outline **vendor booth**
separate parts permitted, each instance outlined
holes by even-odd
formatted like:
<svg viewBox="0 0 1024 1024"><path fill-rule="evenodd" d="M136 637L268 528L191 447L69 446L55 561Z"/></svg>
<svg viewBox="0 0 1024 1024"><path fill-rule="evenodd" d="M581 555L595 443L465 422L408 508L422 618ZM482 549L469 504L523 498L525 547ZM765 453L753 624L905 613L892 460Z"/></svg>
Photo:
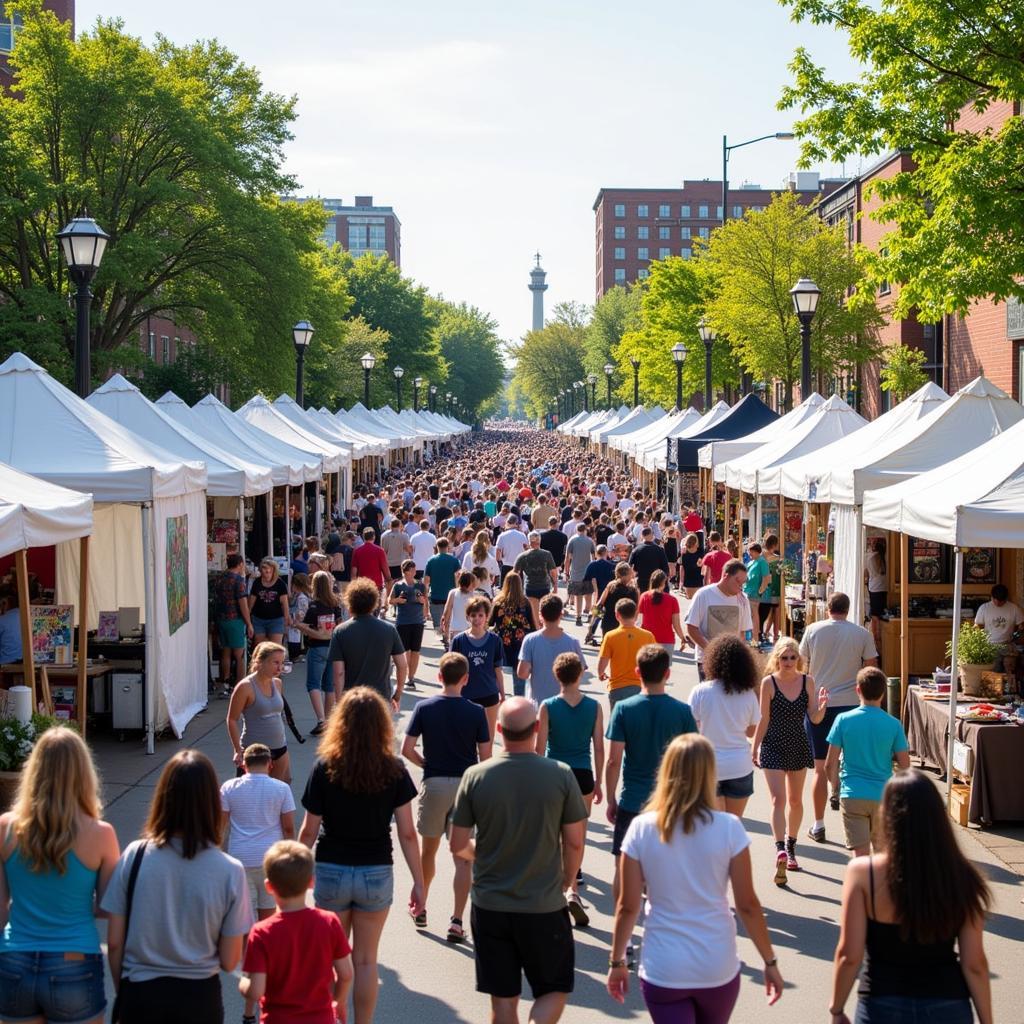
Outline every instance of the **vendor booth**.
<svg viewBox="0 0 1024 1024"><path fill-rule="evenodd" d="M645 443L638 453L637 461L648 472L667 472L669 462L675 465L674 459L667 456L674 456L676 447L674 442L678 439L702 434L726 416L730 410L730 406L720 399L707 412L700 414L696 420L680 421L662 440Z"/></svg>

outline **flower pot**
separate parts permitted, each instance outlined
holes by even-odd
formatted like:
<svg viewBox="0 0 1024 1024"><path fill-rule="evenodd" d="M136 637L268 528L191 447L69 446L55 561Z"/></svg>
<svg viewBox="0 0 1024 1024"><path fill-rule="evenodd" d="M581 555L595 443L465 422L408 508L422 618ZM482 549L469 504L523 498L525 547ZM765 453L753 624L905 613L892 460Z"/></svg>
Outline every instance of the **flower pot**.
<svg viewBox="0 0 1024 1024"><path fill-rule="evenodd" d="M981 677L983 672L993 670L994 662L983 664L959 664L959 672L964 694L968 696L984 696Z"/></svg>
<svg viewBox="0 0 1024 1024"><path fill-rule="evenodd" d="M0 812L5 812L9 810L13 803L21 778L21 772L0 771Z"/></svg>

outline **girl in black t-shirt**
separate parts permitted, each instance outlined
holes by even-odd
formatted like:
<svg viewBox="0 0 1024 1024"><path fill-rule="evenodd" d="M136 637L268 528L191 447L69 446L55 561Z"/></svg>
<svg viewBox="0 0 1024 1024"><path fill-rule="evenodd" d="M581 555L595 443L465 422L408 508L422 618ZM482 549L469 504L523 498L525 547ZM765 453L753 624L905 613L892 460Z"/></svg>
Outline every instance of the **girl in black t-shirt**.
<svg viewBox="0 0 1024 1024"><path fill-rule="evenodd" d="M312 597L303 621L297 627L305 638L307 651L306 668L306 688L318 722L310 734L319 735L323 732L326 716L330 713L333 703L333 680L329 671L327 655L334 627L341 618L341 599L334 591L332 577L327 571L319 571L313 575L311 586Z"/></svg>
<svg viewBox="0 0 1024 1024"><path fill-rule="evenodd" d="M280 576L277 562L268 556L260 562L260 574L251 583L248 599L254 633L253 645L266 641L282 644L285 629L290 626L290 617L287 586Z"/></svg>

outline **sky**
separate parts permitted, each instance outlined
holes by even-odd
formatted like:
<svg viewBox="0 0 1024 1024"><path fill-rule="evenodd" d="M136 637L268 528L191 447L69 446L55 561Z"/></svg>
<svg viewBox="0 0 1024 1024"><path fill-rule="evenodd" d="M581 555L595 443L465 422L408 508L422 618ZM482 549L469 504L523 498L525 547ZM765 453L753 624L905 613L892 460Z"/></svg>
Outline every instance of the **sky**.
<svg viewBox="0 0 1024 1024"><path fill-rule="evenodd" d="M530 327L532 298L526 287L536 250L548 275L546 313L561 300L593 304L595 293L594 201L600 187L678 187L683 179L720 178L722 134L734 142L790 128L792 117L775 109L794 49L804 44L834 76L853 74L843 37L829 29L790 24L788 11L773 0L720 0L715 4L662 0L627 5L603 0L309 0L292 4L259 0L77 0L79 31L101 17L120 17L129 31L150 43L158 32L178 42L214 37L260 71L266 89L298 97L295 139L286 147L286 167L300 182L299 194L352 199L357 193L394 208L402 224L402 270L433 292L477 306L496 318L502 338L517 339ZM778 187L796 165L798 143L771 140L732 153L729 180ZM817 169L831 176L845 169L831 165Z"/></svg>

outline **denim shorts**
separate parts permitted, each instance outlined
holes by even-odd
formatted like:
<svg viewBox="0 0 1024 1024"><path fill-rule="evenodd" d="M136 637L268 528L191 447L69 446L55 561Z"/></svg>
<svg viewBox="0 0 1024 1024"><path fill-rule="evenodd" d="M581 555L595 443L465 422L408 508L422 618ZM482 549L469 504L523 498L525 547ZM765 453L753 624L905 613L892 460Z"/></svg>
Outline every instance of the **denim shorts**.
<svg viewBox="0 0 1024 1024"><path fill-rule="evenodd" d="M970 999L919 998L904 996L879 996L875 997L864 997L859 1000L854 1024L970 1024L974 1020Z"/></svg>
<svg viewBox="0 0 1024 1024"><path fill-rule="evenodd" d="M251 618L253 629L255 634L268 636L273 635L283 635L284 631L284 616L267 619L253 615Z"/></svg>
<svg viewBox="0 0 1024 1024"><path fill-rule="evenodd" d="M0 1017L5 1021L14 1022L42 1017L50 1024L78 1024L101 1015L106 1007L103 958L101 954L84 954L81 959L67 960L64 953L5 952L0 955Z"/></svg>
<svg viewBox="0 0 1024 1024"><path fill-rule="evenodd" d="M740 799L749 798L754 792L754 776L752 771L746 775L738 778L723 780L719 780L717 784L717 795L730 799Z"/></svg>
<svg viewBox="0 0 1024 1024"><path fill-rule="evenodd" d="M392 865L342 865L318 862L315 867L314 901L317 908L337 913L349 910L372 912L389 909L393 901L394 878Z"/></svg>
<svg viewBox="0 0 1024 1024"><path fill-rule="evenodd" d="M329 646L311 646L307 648L306 665L306 686L307 692L322 690L329 692L333 692L333 674L326 672Z"/></svg>

